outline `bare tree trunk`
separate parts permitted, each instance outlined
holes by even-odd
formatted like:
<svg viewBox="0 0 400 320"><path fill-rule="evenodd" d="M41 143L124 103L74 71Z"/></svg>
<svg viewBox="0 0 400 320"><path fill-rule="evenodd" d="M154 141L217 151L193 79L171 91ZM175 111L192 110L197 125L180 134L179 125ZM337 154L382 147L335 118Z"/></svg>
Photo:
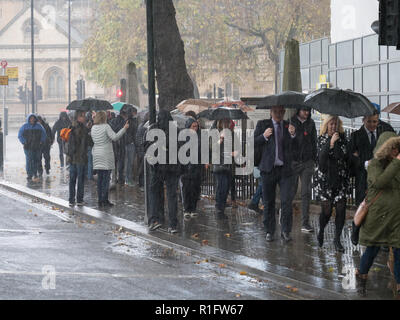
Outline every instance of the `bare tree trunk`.
<svg viewBox="0 0 400 320"><path fill-rule="evenodd" d="M175 17L176 12L172 0L154 0L154 33L156 78L158 91L159 95L158 102L160 108L165 109L172 110L177 104L183 100L194 97L194 91L193 84L188 74L185 62L185 57L184 44L181 38Z"/></svg>

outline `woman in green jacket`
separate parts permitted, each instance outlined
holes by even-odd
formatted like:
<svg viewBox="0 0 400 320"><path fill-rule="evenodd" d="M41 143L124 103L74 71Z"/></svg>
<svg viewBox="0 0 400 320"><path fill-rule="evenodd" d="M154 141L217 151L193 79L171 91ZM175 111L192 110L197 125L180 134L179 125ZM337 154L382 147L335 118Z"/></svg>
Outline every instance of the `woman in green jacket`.
<svg viewBox="0 0 400 320"><path fill-rule="evenodd" d="M360 244L367 247L361 258L359 271L357 275L358 291L361 296L366 296L366 285L368 272L372 265L378 253L381 246L386 246L393 247L394 257L394 272L397 285L397 292L400 293L400 138L395 133L385 132L379 137L374 157L368 164L368 186L367 201L370 201L380 194L374 203L369 207L369 211L361 227L360 234Z"/></svg>

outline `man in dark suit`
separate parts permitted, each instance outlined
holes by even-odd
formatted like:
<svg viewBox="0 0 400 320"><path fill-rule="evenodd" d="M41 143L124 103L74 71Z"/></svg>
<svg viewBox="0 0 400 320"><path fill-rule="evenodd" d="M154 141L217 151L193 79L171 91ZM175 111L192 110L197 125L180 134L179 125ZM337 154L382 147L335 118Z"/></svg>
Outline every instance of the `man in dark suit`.
<svg viewBox="0 0 400 320"><path fill-rule="evenodd" d="M281 227L281 238L287 242L291 240L290 234L292 227L292 209L294 174L292 168L292 146L295 136L295 127L286 121L282 121L286 110L281 106L276 106L271 109L271 119L259 121L254 132L254 138L255 152L260 155L259 162L254 164L261 170L262 188L262 195L264 207L264 226L267 234L266 239L269 242L273 241L276 223L275 220L275 209L276 187L279 183L282 210L280 219Z"/></svg>
<svg viewBox="0 0 400 320"><path fill-rule="evenodd" d="M363 117L363 124L360 129L351 134L350 145L351 153L355 158L355 166L353 174L355 175L355 196L356 204L358 207L365 197L367 189L367 171L366 169L368 161L373 158L373 151L376 145L377 140L382 133L388 131L394 131L391 125L379 119L379 106L375 105L377 109L373 116ZM353 225L353 230L351 238L353 244L357 246L358 240L358 233L359 229Z"/></svg>

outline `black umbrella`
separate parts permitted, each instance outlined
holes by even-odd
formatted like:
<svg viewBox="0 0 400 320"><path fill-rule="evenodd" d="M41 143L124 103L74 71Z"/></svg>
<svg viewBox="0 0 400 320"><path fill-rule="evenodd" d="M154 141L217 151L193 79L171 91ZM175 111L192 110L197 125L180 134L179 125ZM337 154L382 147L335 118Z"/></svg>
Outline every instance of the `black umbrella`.
<svg viewBox="0 0 400 320"><path fill-rule="evenodd" d="M240 109L225 107L221 107L219 108L210 108L201 112L198 114L198 118L206 118L210 120L217 120L228 119L235 120L244 119L248 119L248 118L245 112L244 112Z"/></svg>
<svg viewBox="0 0 400 320"><path fill-rule="evenodd" d="M348 118L353 118L373 115L376 109L368 99L364 96L362 94L347 90L324 88L307 95L305 99L305 104L320 112L320 113L338 116L342 116Z"/></svg>
<svg viewBox="0 0 400 320"><path fill-rule="evenodd" d="M281 93L264 97L244 97L240 99L248 105L256 105L256 109L270 109L275 106L282 106L286 108L298 108L305 107L304 101L306 94L299 92L290 91L286 91Z"/></svg>
<svg viewBox="0 0 400 320"><path fill-rule="evenodd" d="M108 101L104 100L89 98L81 100L75 100L70 103L67 107L67 110L76 110L88 112L86 111L95 111L108 110L113 109L113 107Z"/></svg>

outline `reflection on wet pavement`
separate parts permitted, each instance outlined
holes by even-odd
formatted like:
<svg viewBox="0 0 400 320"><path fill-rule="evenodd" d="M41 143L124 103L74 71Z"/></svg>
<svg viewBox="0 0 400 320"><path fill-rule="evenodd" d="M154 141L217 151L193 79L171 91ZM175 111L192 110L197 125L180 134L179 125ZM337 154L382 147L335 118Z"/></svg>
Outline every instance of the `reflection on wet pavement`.
<svg viewBox="0 0 400 320"><path fill-rule="evenodd" d="M209 200L203 198L199 203L199 217L184 220L181 204L179 208L180 233L176 235L167 235L162 230L152 233L157 237L167 238L171 241L177 240L220 249L237 254L242 263L257 263L259 268L284 275L294 272L298 278L311 283L317 287L328 287L337 292L341 292L354 296L354 268L358 265L360 257L359 247L354 247L350 241L351 225L349 219L344 228L342 236L342 243L346 250L344 254L336 253L333 245L334 231L334 215L326 228L324 245L322 249L317 246L316 233L308 234L300 232L301 214L294 214L292 236L294 240L285 245L279 238L280 229L278 224L275 236L275 241L271 243L266 242L263 228L262 217L258 214L246 208L240 207L236 209L229 208L225 211L229 219L221 220L216 219L213 203ZM53 146L51 153L52 158L50 175L44 175L40 181L27 183L24 165L24 157L22 148L18 145L9 151L4 175L5 180L20 184L52 196L61 198L68 199L68 169L59 168L58 148ZM110 191L110 200L116 205L104 211L113 215L145 225L144 194L138 187L116 186L114 190ZM386 264L388 254L381 251L371 271L369 283L369 299L392 299L391 292L385 287L391 279ZM97 190L95 181L85 181L85 202L87 206L97 209ZM312 227L318 231L318 212L314 212L310 216ZM245 258L252 258L251 262Z"/></svg>

